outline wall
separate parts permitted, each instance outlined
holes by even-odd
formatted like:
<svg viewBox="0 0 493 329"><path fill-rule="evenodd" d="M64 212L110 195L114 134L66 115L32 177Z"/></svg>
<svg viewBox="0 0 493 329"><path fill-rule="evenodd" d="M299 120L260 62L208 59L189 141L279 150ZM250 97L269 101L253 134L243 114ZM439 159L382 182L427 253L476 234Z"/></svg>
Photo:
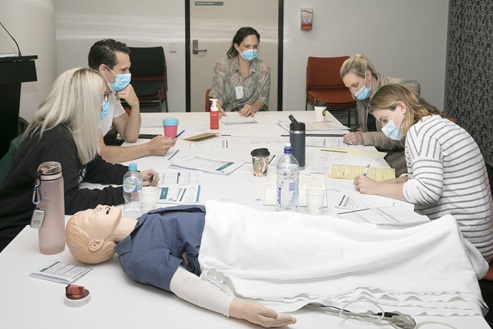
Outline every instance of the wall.
<svg viewBox="0 0 493 329"><path fill-rule="evenodd" d="M489 0L468 1L464 0L451 0L450 5L450 30L447 74L448 72L446 99L447 110L450 116L455 118L458 124L471 134L480 147L486 162L493 167L493 135L491 134L493 125L493 100L491 92L493 85L493 46L492 42L493 28L493 2Z"/></svg>
<svg viewBox="0 0 493 329"><path fill-rule="evenodd" d="M38 81L23 83L21 89L20 116L29 121L42 100L46 97L56 76L55 29L55 23L54 0L1 0L0 5L0 20L10 33L16 40L19 45L22 55L37 55L36 68ZM18 53L15 44L5 31L0 26L0 53Z"/></svg>
<svg viewBox="0 0 493 329"><path fill-rule="evenodd" d="M375 0L371 1L351 0L309 0L295 1L285 0L285 63L284 108L292 110L305 109L305 81L307 56L327 57L363 53L370 59L380 73L391 76L418 80L421 85L422 94L429 102L443 110L444 100L448 7L449 0L413 0ZM300 30L300 7L314 9L313 30L308 32Z"/></svg>
<svg viewBox="0 0 493 329"><path fill-rule="evenodd" d="M422 85L423 95L433 104L443 108L445 77L448 6L448 0L375 0L371 1L349 0L285 0L284 76L283 101L285 110L304 110L306 62L308 55L318 56L351 55L361 52L367 55L380 73L405 78L416 78ZM170 108L177 109L183 108L185 93L185 54L184 43L185 29L184 2L172 0L144 0L137 2L132 0L108 1L87 0L83 1L67 0L52 0L55 5L56 35L56 75L73 66L87 66L87 52L95 40L110 37L123 41L132 46L163 45L167 54ZM308 33L300 30L300 8L314 8L314 29ZM29 35L30 31L45 28L31 23L16 33ZM169 53L169 42L177 42L177 53ZM46 48L51 48L51 37L47 36L39 41L46 41ZM50 85L53 79L43 79L36 85ZM21 0L1 0L16 3ZM19 15L17 11L10 18Z"/></svg>

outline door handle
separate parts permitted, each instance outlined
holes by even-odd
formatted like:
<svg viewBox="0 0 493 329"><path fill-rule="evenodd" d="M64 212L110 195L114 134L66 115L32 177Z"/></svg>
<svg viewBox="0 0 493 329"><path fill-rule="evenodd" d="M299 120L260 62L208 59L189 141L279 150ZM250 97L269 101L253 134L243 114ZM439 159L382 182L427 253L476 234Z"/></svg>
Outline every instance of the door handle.
<svg viewBox="0 0 493 329"><path fill-rule="evenodd" d="M193 40L192 45L193 54L197 55L198 54L201 52L207 52L207 49L198 49L198 40Z"/></svg>

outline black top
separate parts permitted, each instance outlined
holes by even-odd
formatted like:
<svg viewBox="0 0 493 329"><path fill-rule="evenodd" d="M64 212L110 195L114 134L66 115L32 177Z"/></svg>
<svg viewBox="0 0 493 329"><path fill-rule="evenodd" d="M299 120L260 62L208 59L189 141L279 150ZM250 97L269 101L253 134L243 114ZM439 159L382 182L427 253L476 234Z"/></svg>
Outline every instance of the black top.
<svg viewBox="0 0 493 329"><path fill-rule="evenodd" d="M12 166L4 182L0 187L0 251L4 249L11 240L30 222L34 207L32 201L33 189L35 184L37 167L42 163L48 161L55 161L61 164L64 183L65 214L70 215L78 211L93 208L99 204L110 205L123 204L123 194L122 187L107 187L103 189L80 189L79 184L84 181L105 184L122 184L123 176L128 170L126 166L107 163L98 155L87 165L83 166L78 157L77 148L72 135L67 127L60 125L44 132L43 137L39 141L39 133L29 137L22 141L13 161Z"/></svg>

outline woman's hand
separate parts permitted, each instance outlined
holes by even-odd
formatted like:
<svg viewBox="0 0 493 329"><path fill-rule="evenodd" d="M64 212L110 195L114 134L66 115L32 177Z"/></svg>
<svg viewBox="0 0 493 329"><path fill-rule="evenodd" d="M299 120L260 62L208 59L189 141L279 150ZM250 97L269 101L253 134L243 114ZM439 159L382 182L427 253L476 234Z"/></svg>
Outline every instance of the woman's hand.
<svg viewBox="0 0 493 329"><path fill-rule="evenodd" d="M143 180L143 186L157 186L158 180L159 180L159 176L157 172L151 169L146 169L148 170L141 171L141 175Z"/></svg>
<svg viewBox="0 0 493 329"><path fill-rule="evenodd" d="M357 132L352 132L343 136L343 142L350 145L362 145L363 143L363 139L361 133Z"/></svg>
<svg viewBox="0 0 493 329"><path fill-rule="evenodd" d="M243 116L254 116L254 115L257 111L256 107L252 104L253 105L246 104L238 113Z"/></svg>
<svg viewBox="0 0 493 329"><path fill-rule="evenodd" d="M241 301L235 297L230 306L229 315L235 318L244 320L261 326L267 328L280 327L296 323L296 318L286 314L279 314L274 310L257 303L248 301Z"/></svg>
<svg viewBox="0 0 493 329"><path fill-rule="evenodd" d="M359 176L356 176L353 182L354 185L356 190L364 194L377 194L376 191L379 184L380 183L366 176L362 175L357 175Z"/></svg>

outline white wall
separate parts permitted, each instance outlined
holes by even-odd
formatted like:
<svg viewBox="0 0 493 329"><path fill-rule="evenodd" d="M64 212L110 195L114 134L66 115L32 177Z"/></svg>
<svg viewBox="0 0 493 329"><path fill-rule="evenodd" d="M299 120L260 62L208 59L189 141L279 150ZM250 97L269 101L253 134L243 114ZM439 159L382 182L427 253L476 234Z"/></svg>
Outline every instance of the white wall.
<svg viewBox="0 0 493 329"><path fill-rule="evenodd" d="M448 14L448 0L374 0L370 1L354 0L301 0L295 1L285 0L284 73L284 108L290 110L305 109L305 99L306 64L308 56L328 57L345 55L352 56L358 53L363 53L370 59L380 73L391 76L418 80L421 85L422 95L432 104L443 110L444 100ZM313 31L300 31L300 8L314 8Z"/></svg>
<svg viewBox="0 0 493 329"><path fill-rule="evenodd" d="M308 56L326 56L353 55L360 52L368 56L380 73L397 77L417 79L421 83L423 96L434 105L443 108L444 98L448 7L449 0L375 0L371 1L353 0L285 0L284 61L284 109L304 110L306 63ZM168 63L169 99L171 109L182 110L185 99L185 30L184 1L168 0L105 0L37 0L1 0L0 20L12 26L11 31L22 45L24 54L35 53L43 57L38 62L38 74L37 93L51 85L53 79L46 74L40 75L40 70L50 70L49 62L56 60L56 68L52 74L59 74L70 67L87 66L87 54L91 45L99 39L110 37L125 42L131 46L164 45ZM53 49L52 36L48 32L52 23L46 22L40 23L40 18L24 13L24 8L38 7L43 16L48 15L40 8L55 2L56 53L48 59L44 57ZM314 29L308 32L300 30L300 8L314 8ZM169 42L177 42L177 53L169 53ZM25 101L27 88L23 87L22 105ZM5 3L12 4L3 10ZM37 107L28 106L33 111ZM29 109L21 108L23 113Z"/></svg>
<svg viewBox="0 0 493 329"><path fill-rule="evenodd" d="M56 76L55 29L55 23L54 0L0 0L0 20L17 42L23 55L37 55L38 59L35 61L38 81L23 83L21 89L20 116L29 121L42 100L46 97ZM0 27L0 53L17 53L17 48L6 32Z"/></svg>

